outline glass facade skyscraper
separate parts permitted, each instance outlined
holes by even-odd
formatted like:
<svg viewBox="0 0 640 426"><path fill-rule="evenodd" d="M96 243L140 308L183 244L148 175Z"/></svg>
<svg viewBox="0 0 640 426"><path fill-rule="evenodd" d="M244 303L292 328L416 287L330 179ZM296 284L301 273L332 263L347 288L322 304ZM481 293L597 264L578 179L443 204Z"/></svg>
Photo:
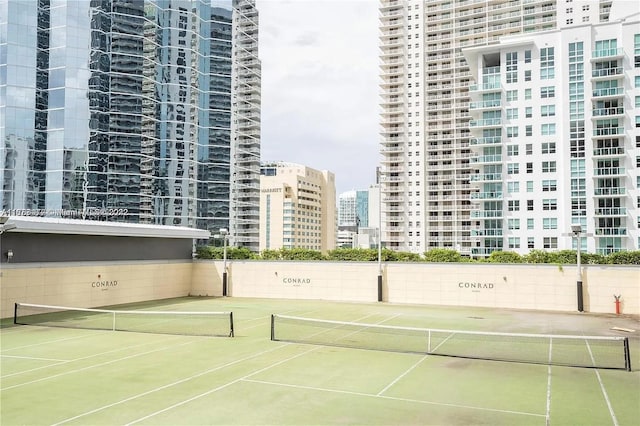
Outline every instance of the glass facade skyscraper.
<svg viewBox="0 0 640 426"><path fill-rule="evenodd" d="M240 230L231 214L237 202L252 203L231 193L235 191L247 192L247 181L259 182L259 166L252 176L246 169L246 162L259 164L260 63L257 57L257 13L254 0L231 1L191 0L0 0L0 199L1 209L23 209L40 214L92 219L198 227L213 230L229 226L241 245L257 244L257 220ZM248 110L251 115L251 132L234 124L247 118ZM253 209L258 210L258 192L255 188ZM234 180L242 170L243 181ZM252 44L238 42L249 37Z"/></svg>

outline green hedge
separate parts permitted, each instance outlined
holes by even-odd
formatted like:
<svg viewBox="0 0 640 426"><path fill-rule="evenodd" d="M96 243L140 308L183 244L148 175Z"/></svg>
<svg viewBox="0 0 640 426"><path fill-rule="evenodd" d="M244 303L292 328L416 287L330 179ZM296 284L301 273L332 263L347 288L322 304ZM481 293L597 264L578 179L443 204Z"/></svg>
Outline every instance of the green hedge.
<svg viewBox="0 0 640 426"><path fill-rule="evenodd" d="M463 256L455 250L438 248L427 251L421 255L414 253L393 251L385 248L381 254L382 261L389 262L434 262L441 263L445 262L458 263L468 262L485 263L573 264L577 263L577 252L572 250L564 250L552 252L541 250L533 250L524 256L510 251L493 251L489 257L480 259L471 259ZM258 255L245 248L227 247L227 259L296 260L318 260L371 262L378 261L378 249L359 249L343 248L332 250L325 255L318 251L298 248L292 249L265 250ZM640 251L615 252L607 256L588 253L581 253L581 264L611 264L640 265ZM223 259L223 247L202 246L197 248L196 255L198 259Z"/></svg>

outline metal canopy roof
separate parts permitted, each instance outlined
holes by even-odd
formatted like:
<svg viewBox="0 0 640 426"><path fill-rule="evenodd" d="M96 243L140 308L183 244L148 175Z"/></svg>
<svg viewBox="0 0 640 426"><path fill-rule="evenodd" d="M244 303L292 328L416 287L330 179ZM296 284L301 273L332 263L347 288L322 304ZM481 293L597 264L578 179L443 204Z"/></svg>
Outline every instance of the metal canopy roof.
<svg viewBox="0 0 640 426"><path fill-rule="evenodd" d="M55 218L23 216L9 216L6 225L14 225L16 227L6 231L11 232L61 234L91 235L133 237L177 238L182 239L210 239L210 231L185 227L127 223Z"/></svg>

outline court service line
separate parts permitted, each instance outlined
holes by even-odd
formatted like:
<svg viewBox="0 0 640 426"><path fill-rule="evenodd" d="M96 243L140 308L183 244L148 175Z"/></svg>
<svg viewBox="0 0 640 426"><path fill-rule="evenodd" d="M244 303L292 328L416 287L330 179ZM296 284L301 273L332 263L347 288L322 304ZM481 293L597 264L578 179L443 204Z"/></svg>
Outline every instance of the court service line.
<svg viewBox="0 0 640 426"><path fill-rule="evenodd" d="M191 380L236 364L258 357L262 356L268 353L291 345L289 344L285 344L280 346L251 355L204 371L168 384L129 397L75 416L61 421L52 425L53 426L57 426L100 411L128 402L177 385L187 382Z"/></svg>
<svg viewBox="0 0 640 426"><path fill-rule="evenodd" d="M106 354L109 354L115 352L120 352L139 347L144 346L151 344L152 343L139 343L141 344L132 345L124 347L119 347L119 348L82 357L69 360L61 360L55 364L42 366L5 375L0 376L2 378L10 377L27 373L48 368L57 366L62 364L75 362L97 357L102 357ZM176 340L175 338L170 340Z"/></svg>
<svg viewBox="0 0 640 426"><path fill-rule="evenodd" d="M257 370L244 376L205 392L155 412L135 420L126 424L128 426L150 418L167 411L186 404L213 393L245 380L250 377L268 370L284 363L300 357L318 349L320 347L315 347L305 351Z"/></svg>
<svg viewBox="0 0 640 426"><path fill-rule="evenodd" d="M378 398L398 401L415 403L433 405L484 411L539 417L544 417L544 414L532 413L509 410L471 406L459 404L443 403L439 402L419 400L381 395L368 393L331 389L282 383L249 379L244 379L243 381L268 385L275 386L287 387L332 393L336 393L373 398Z"/></svg>
<svg viewBox="0 0 640 426"><path fill-rule="evenodd" d="M157 352L171 348L183 346L196 342L194 341L190 341L178 345L174 345L156 349L145 352L139 353L116 359L111 360L103 363L97 364L93 364L89 366L49 376L3 388L0 388L0 391L4 391L35 383L66 375L75 373L119 362L125 360L152 353Z"/></svg>

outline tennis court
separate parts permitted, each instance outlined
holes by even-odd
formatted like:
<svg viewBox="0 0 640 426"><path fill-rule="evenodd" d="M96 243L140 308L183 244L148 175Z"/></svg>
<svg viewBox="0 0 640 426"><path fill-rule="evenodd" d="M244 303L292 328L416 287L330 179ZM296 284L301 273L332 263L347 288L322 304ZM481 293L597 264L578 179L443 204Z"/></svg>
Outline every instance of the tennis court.
<svg viewBox="0 0 640 426"><path fill-rule="evenodd" d="M125 424L172 425L297 425L354 424L413 425L637 425L640 418L640 325L637 318L571 313L556 313L474 308L233 298L182 298L117 307L129 311L232 312L234 338L215 330L216 337L181 334L176 324L185 320L183 316L153 317L154 328L135 332L12 324L4 322L1 330L1 425L102 425ZM343 330L340 337L347 345L294 343L294 339L271 340L273 315L336 321L394 327L562 335L628 337L632 372L621 369L580 368L542 363L508 362L422 354L410 350L403 352L372 350L378 339L380 348L414 339L403 335L399 340L395 333L376 333L364 343L357 341L358 330ZM471 354L477 345L480 354L488 346L508 348L502 340L486 345L470 339L464 350ZM198 316L197 325L206 329L208 323ZM525 352L534 353L537 345L527 344ZM287 331L276 323L276 336ZM323 335L323 331L308 332L310 336ZM169 334L161 333L163 321ZM359 344L370 349L344 346ZM511 345L523 344L515 337ZM608 355L617 359L617 350ZM72 318L64 318L72 326Z"/></svg>

